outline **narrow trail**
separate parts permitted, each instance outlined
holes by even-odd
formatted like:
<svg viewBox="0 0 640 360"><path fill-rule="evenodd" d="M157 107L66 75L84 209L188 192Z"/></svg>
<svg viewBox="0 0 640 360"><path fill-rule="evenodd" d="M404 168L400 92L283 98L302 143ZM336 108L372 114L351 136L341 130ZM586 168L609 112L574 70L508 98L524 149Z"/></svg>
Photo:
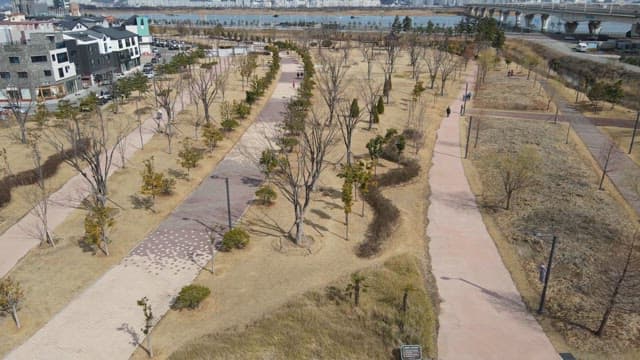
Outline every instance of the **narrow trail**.
<svg viewBox="0 0 640 360"><path fill-rule="evenodd" d="M429 248L432 264L432 271L435 278L441 300L440 307L438 345L439 359L450 360L558 359L559 356L535 319L527 310L485 226L465 175L461 155L459 114L455 110L449 118L444 118L438 131L433 160L433 165L429 172L429 182L431 191L427 232L430 239ZM456 100L450 105L451 109L459 109L462 101ZM476 75L471 74L467 79L471 86ZM463 88L458 99L462 99Z"/></svg>

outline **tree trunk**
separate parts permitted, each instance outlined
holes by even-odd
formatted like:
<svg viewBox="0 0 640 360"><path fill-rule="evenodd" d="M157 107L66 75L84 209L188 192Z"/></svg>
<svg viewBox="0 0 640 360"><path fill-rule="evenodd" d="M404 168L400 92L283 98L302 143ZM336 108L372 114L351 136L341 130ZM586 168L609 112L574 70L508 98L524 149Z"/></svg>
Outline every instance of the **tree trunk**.
<svg viewBox="0 0 640 360"><path fill-rule="evenodd" d="M136 112L139 126L138 126L140 141L140 149L144 149L144 144L142 130L142 125L141 116L139 112L138 98L137 100L136 98ZM124 166L124 161L123 164Z"/></svg>
<svg viewBox="0 0 640 360"><path fill-rule="evenodd" d="M600 322L599 326L596 332L595 333L596 336L601 337L608 322L609 318L614 306L615 306L615 298L613 297L617 296L617 292L618 288L616 286L616 290L612 296L612 298L607 307Z"/></svg>
<svg viewBox="0 0 640 360"><path fill-rule="evenodd" d="M151 343L151 334L149 330L147 336L146 334L146 339L148 351L149 356L151 359L154 355L153 356L153 351Z"/></svg>
<svg viewBox="0 0 640 360"><path fill-rule="evenodd" d="M402 312L405 314L408 308L408 289L405 289L404 291L402 303Z"/></svg>
<svg viewBox="0 0 640 360"><path fill-rule="evenodd" d="M345 238L348 242L349 238L349 213L345 213L345 223L346 227L345 232Z"/></svg>
<svg viewBox="0 0 640 360"><path fill-rule="evenodd" d="M441 84L441 88L440 95L443 96L444 96L444 92L446 81L446 79L442 80Z"/></svg>
<svg viewBox="0 0 640 360"><path fill-rule="evenodd" d="M506 199L505 210L509 210L510 209L510 205L512 196L512 191L507 191L506 194Z"/></svg>
<svg viewBox="0 0 640 360"><path fill-rule="evenodd" d="M11 308L12 314L13 317L17 327L19 330L21 327L21 325L17 312L16 304L13 304Z"/></svg>

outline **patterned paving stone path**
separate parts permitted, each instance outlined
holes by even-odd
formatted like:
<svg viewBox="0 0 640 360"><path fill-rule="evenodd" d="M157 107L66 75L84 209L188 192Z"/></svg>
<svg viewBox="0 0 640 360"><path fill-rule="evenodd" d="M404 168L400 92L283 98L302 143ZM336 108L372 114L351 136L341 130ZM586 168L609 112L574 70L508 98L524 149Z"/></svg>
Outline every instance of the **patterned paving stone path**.
<svg viewBox="0 0 640 360"><path fill-rule="evenodd" d="M7 359L128 359L138 343L144 339L140 331L144 323L141 310L136 304L136 300L144 296L149 298L156 316L161 316L168 311L170 303L181 287L191 282L210 258L209 240L213 223L224 226L227 222L226 193L223 179L229 177L231 200L231 213L234 221L240 218L253 198L262 176L253 161L264 147L264 136L271 131L281 116L286 100L296 92L291 85L299 66L294 58L282 55L281 75L273 94L256 121L243 135L240 140L210 175L157 229L146 238L119 264L110 270L95 283L82 293L25 343L9 354Z"/></svg>
<svg viewBox="0 0 640 360"><path fill-rule="evenodd" d="M466 178L461 157L459 114L455 112L443 120L437 134L432 167L429 172L429 182L431 191L427 232L430 239L429 250L432 261L432 271L435 278L441 300L440 306L438 344L439 360L501 360L505 359L544 360L559 359L559 356L537 322L527 310L485 226ZM452 109L460 109L460 100L450 105ZM468 79L470 84L474 78L472 74Z"/></svg>

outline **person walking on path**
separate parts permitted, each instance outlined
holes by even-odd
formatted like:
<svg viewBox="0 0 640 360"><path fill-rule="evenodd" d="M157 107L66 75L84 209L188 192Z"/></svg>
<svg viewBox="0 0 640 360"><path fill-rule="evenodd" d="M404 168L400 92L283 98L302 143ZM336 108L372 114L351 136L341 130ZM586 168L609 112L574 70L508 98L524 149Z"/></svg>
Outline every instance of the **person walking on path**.
<svg viewBox="0 0 640 360"><path fill-rule="evenodd" d="M446 112L447 118L450 116L451 112L451 110L449 106L446 108Z"/></svg>

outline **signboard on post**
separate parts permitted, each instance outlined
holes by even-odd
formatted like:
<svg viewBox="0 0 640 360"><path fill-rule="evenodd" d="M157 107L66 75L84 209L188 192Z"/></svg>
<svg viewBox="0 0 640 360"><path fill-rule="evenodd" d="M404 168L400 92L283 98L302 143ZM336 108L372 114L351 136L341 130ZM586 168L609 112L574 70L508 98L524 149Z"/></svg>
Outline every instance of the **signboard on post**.
<svg viewBox="0 0 640 360"><path fill-rule="evenodd" d="M402 360L422 360L422 349L420 345L401 345L400 349L401 357Z"/></svg>

